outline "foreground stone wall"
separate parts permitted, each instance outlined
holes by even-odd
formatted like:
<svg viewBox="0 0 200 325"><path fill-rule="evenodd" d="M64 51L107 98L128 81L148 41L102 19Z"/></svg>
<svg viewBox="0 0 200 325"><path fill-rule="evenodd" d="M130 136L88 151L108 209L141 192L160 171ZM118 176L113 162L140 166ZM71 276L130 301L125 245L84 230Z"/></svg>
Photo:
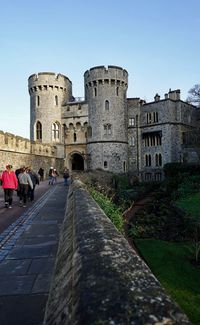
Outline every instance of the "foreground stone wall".
<svg viewBox="0 0 200 325"><path fill-rule="evenodd" d="M111 222L78 181L74 181L69 191L66 213L61 234L55 270L46 310L44 325L52 324L83 325L112 325L134 324L141 325L145 324L164 325L182 325L191 324L179 308L167 295L157 280L146 265L129 245L125 238L119 233Z"/></svg>

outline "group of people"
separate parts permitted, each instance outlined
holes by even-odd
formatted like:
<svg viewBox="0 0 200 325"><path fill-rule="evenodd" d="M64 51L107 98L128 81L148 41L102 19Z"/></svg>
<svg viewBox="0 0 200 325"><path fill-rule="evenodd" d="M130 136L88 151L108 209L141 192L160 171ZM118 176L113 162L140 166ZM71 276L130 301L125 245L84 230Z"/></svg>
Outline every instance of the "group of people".
<svg viewBox="0 0 200 325"><path fill-rule="evenodd" d="M0 176L0 180L4 193L5 207L8 208L12 208L13 196L13 192L16 191L19 198L19 202L20 206L26 207L27 199L30 199L30 201L34 201L34 193L35 187L38 183L39 186L39 178L38 174L34 172L31 168L32 167L26 167L24 166L20 168L13 172L13 168L11 164L6 164L6 168Z"/></svg>
<svg viewBox="0 0 200 325"><path fill-rule="evenodd" d="M4 191L4 195L5 205L6 208L12 208L13 196L14 191L17 191L17 195L19 198L19 205L26 208L27 200L34 201L34 193L36 185L39 185L40 181L44 181L44 169L42 168L39 169L38 173L34 172L31 167L27 167L23 166L15 171L13 171L13 166L7 163L6 168L0 176L0 183ZM59 175L57 171L54 167L51 167L49 171L49 185L53 185L57 182L57 178ZM63 173L64 185L69 185L71 180L70 174L69 173L69 169L65 168Z"/></svg>

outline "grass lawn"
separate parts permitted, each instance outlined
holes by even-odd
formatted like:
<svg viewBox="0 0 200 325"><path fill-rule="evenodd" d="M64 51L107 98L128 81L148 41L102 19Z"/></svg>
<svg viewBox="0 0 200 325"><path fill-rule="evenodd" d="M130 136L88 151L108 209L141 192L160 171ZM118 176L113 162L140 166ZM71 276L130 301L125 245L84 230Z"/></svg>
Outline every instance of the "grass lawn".
<svg viewBox="0 0 200 325"><path fill-rule="evenodd" d="M177 206L183 209L187 212L191 214L192 216L197 217L200 221L200 192L199 192L185 198L180 199L175 202Z"/></svg>
<svg viewBox="0 0 200 325"><path fill-rule="evenodd" d="M186 244L182 243L174 243L165 241L150 239L137 239L135 242L145 260L154 274L161 283L173 300L177 302L181 308L187 315L193 325L200 325L200 266L193 266L188 259L190 253Z"/></svg>

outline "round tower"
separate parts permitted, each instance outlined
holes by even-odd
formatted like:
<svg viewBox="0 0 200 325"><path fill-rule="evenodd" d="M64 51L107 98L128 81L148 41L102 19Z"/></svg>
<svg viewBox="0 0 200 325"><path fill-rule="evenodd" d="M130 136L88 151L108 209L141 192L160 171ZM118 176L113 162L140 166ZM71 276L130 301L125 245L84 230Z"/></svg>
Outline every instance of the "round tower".
<svg viewBox="0 0 200 325"><path fill-rule="evenodd" d="M61 143L62 141L61 108L66 102L71 100L72 96L72 84L70 80L65 76L61 74L57 74L49 72L42 72L40 73L31 75L28 80L28 85L30 97L30 139L36 141L40 141L44 143Z"/></svg>
<svg viewBox="0 0 200 325"><path fill-rule="evenodd" d="M126 70L116 66L108 66L107 68L103 66L98 66L86 71L84 75L85 87L85 97L88 104L88 117L89 125L88 129L87 148L88 160L90 163L88 167L91 169L95 169L99 168L117 173L126 172L127 164L128 147L127 134L127 106L126 95L128 84L128 74Z"/></svg>

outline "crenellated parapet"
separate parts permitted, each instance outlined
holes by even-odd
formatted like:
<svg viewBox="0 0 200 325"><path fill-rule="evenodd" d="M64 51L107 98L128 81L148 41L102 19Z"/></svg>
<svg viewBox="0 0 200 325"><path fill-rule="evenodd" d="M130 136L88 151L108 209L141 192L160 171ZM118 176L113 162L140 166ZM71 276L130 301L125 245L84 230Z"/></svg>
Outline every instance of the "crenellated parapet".
<svg viewBox="0 0 200 325"><path fill-rule="evenodd" d="M49 144L44 144L39 142L33 141L28 140L30 139L25 138L9 133L1 131L0 132L0 150L9 152L9 151L18 153L31 154L41 155L42 156L57 157L57 151L56 147Z"/></svg>
<svg viewBox="0 0 200 325"><path fill-rule="evenodd" d="M31 75L28 80L29 92L30 95L35 92L46 91L51 90L49 91L54 91L67 92L67 89L71 94L71 90L72 84L68 77L65 76L61 74L58 74L50 72L42 72L40 73Z"/></svg>

